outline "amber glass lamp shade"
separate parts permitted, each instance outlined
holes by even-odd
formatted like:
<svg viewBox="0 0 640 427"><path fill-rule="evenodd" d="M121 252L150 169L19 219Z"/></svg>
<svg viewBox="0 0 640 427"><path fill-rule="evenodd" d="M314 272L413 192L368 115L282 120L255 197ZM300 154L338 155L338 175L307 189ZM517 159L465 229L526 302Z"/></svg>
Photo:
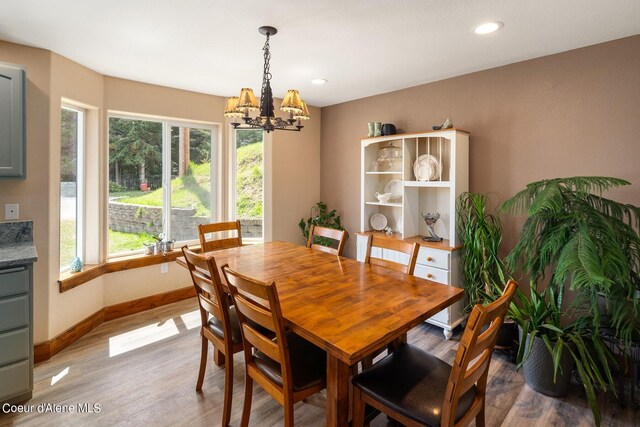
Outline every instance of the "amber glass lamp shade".
<svg viewBox="0 0 640 427"><path fill-rule="evenodd" d="M310 116L308 108L305 102L303 100L301 101L302 107L302 112L293 114L293 118L301 120L306 120L310 119Z"/></svg>
<svg viewBox="0 0 640 427"><path fill-rule="evenodd" d="M298 113L302 113L303 109L302 101L297 90L288 90L281 104L280 108L282 111L291 112L295 114Z"/></svg>
<svg viewBox="0 0 640 427"><path fill-rule="evenodd" d="M224 112L224 116L227 117L239 117L244 115L243 111L242 110L238 108L238 105L239 97L228 97L227 100L226 107Z"/></svg>
<svg viewBox="0 0 640 427"><path fill-rule="evenodd" d="M242 109L255 110L259 109L259 105L252 89L250 88L242 88L240 96L238 102L237 108Z"/></svg>

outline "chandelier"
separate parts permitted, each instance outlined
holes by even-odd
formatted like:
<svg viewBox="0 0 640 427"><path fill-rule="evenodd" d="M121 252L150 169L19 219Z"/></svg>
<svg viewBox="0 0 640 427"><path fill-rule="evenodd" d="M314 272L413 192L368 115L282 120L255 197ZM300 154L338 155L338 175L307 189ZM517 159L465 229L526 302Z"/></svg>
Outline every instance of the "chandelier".
<svg viewBox="0 0 640 427"><path fill-rule="evenodd" d="M276 117L275 113L273 96L270 81L272 76L270 72L270 51L269 38L277 33L277 29L269 26L261 26L258 31L267 37L263 48L264 54L264 62L263 77L259 105L251 88L242 88L239 97L228 97L224 115L232 118L232 126L236 129L262 129L267 132L278 130L300 131L303 127L301 122L310 118L309 112L306 103L301 99L298 90L288 90L279 109L289 114L287 118ZM259 116L253 117L249 113L259 110ZM244 122L241 124L239 118Z"/></svg>

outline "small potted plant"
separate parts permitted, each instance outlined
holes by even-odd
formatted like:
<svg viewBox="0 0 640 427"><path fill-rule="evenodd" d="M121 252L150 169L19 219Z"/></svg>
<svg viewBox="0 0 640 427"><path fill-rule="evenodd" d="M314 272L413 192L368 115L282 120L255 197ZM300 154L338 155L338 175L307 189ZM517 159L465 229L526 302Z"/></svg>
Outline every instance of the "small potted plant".
<svg viewBox="0 0 640 427"><path fill-rule="evenodd" d="M305 244L308 239L311 225L315 225L340 230L344 230L341 224L341 218L335 209L330 211L328 211L327 205L320 201L311 209L311 216L307 220L301 219L298 225L302 232ZM331 247L337 243L327 238L316 236L314 238L315 243Z"/></svg>

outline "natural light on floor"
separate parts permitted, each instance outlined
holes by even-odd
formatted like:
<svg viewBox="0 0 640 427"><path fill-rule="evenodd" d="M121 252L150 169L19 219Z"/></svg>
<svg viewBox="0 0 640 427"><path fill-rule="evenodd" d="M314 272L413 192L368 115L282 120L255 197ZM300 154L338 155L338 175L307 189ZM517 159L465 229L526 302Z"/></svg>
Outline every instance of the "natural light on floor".
<svg viewBox="0 0 640 427"><path fill-rule="evenodd" d="M189 330L200 327L201 326L200 315L199 309L194 311L179 315L186 328Z"/></svg>
<svg viewBox="0 0 640 427"><path fill-rule="evenodd" d="M55 385L58 381L60 381L63 377L67 375L69 371L69 367L66 367L66 368L56 375L54 375L51 379L51 386Z"/></svg>
<svg viewBox="0 0 640 427"><path fill-rule="evenodd" d="M180 333L173 319L170 319L163 322L156 323L140 328L109 338L109 356L113 357L142 347L162 340Z"/></svg>

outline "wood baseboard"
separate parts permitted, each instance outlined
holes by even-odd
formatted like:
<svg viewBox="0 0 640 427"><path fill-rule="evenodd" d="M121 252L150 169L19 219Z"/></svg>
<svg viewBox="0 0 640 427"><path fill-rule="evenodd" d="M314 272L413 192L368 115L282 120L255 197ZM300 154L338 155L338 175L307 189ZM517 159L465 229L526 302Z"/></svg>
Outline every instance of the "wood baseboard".
<svg viewBox="0 0 640 427"><path fill-rule="evenodd" d="M172 303L176 302L196 296L195 290L192 286L187 287L159 294L109 306L104 308L104 320L107 321L133 314Z"/></svg>
<svg viewBox="0 0 640 427"><path fill-rule="evenodd" d="M34 362L37 363L47 360L104 322L176 302L196 296L193 286L187 287L125 302L106 307L96 312L60 334L48 341L34 346Z"/></svg>

